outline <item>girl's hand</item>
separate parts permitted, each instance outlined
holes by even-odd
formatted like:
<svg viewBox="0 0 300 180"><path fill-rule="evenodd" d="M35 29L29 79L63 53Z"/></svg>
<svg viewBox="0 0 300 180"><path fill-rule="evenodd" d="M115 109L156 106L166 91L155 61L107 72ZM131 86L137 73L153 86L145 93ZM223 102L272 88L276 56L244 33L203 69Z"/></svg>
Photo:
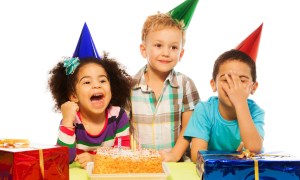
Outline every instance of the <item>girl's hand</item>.
<svg viewBox="0 0 300 180"><path fill-rule="evenodd" d="M229 74L225 74L226 82L227 80L227 85L224 85L224 83L221 84L223 89L226 93L235 107L239 102L246 102L249 96L253 86L253 82L248 80L249 79L242 80L239 76L239 75L234 72L230 72Z"/></svg>
<svg viewBox="0 0 300 180"><path fill-rule="evenodd" d="M76 117L77 111L79 111L79 106L74 102L68 101L63 104L62 103L61 110L63 116L62 125L69 127L72 127L73 125L73 123Z"/></svg>
<svg viewBox="0 0 300 180"><path fill-rule="evenodd" d="M81 167L86 168L86 166L88 162L92 162L94 159L94 155L91 154L87 152L85 152L76 156L75 161L77 161L80 165Z"/></svg>

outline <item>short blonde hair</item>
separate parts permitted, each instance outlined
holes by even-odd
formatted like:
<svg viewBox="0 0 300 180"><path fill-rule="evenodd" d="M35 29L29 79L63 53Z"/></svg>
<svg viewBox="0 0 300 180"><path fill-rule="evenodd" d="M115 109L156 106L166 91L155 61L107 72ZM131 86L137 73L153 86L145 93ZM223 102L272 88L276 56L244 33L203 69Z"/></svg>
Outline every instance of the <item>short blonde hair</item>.
<svg viewBox="0 0 300 180"><path fill-rule="evenodd" d="M161 30L167 28L173 28L182 31L183 42L182 42L184 47L185 41L185 36L184 23L173 19L172 18L169 13L162 13L158 12L158 13L154 15L148 16L145 22L144 23L142 30L142 41L145 41L146 37L150 33L148 32Z"/></svg>

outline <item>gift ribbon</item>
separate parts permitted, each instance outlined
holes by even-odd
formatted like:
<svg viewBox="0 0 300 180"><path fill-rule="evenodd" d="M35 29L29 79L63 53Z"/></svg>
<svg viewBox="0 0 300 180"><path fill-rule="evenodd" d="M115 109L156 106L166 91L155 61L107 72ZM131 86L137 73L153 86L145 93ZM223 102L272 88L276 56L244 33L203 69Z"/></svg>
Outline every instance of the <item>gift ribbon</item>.
<svg viewBox="0 0 300 180"><path fill-rule="evenodd" d="M5 140L0 140L0 147L3 148L28 148L30 143L29 144L29 140L25 139L3 139ZM43 150L38 148L34 148L39 150L39 163L42 176L43 180L44 178L44 165Z"/></svg>
<svg viewBox="0 0 300 180"><path fill-rule="evenodd" d="M259 170L258 161L255 157L271 156L278 157L290 157L290 155L274 154L258 154L252 153L247 149L245 150L237 157L242 158L246 157L247 159L251 158L254 162L254 168L255 176L255 180L259 180Z"/></svg>
<svg viewBox="0 0 300 180"><path fill-rule="evenodd" d="M248 159L250 158L251 159L254 161L254 170L255 180L259 180L259 171L258 160L255 158L253 158L258 156L256 154L251 152L247 149L245 150L244 150L240 153L242 154L215 154L218 155L226 155L235 156L241 159L245 158ZM208 154L211 155L213 154Z"/></svg>
<svg viewBox="0 0 300 180"><path fill-rule="evenodd" d="M41 149L39 149L39 159L40 167L43 180L44 178L44 165L43 150Z"/></svg>
<svg viewBox="0 0 300 180"><path fill-rule="evenodd" d="M255 157L271 156L278 157L291 157L290 155L276 154L256 154L251 152L247 149L243 151L242 150L241 154L207 154L210 155L216 155L231 156L235 156L241 159L244 158L249 159L249 158L253 160L254 162L254 170L255 180L259 180L259 170L258 161Z"/></svg>
<svg viewBox="0 0 300 180"><path fill-rule="evenodd" d="M0 140L0 147L3 148L24 148L29 147L29 140L25 139L2 139L4 140Z"/></svg>
<svg viewBox="0 0 300 180"><path fill-rule="evenodd" d="M247 158L247 159L251 158L254 162L254 170L255 180L259 180L259 171L258 164L258 160L254 158L256 155L255 153L251 153L247 148L246 150L242 151L242 153L236 156L239 158Z"/></svg>

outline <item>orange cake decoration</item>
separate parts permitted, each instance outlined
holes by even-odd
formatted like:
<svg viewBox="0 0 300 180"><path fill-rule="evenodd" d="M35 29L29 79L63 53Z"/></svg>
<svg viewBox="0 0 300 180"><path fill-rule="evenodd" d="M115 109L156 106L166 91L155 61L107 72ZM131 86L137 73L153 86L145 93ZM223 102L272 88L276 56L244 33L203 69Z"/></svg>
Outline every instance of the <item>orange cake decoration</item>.
<svg viewBox="0 0 300 180"><path fill-rule="evenodd" d="M132 173L163 173L162 160L158 151L153 149L149 149L141 148L134 151L130 149L121 148L99 147L95 156L94 161L94 165L93 174L109 174Z"/></svg>

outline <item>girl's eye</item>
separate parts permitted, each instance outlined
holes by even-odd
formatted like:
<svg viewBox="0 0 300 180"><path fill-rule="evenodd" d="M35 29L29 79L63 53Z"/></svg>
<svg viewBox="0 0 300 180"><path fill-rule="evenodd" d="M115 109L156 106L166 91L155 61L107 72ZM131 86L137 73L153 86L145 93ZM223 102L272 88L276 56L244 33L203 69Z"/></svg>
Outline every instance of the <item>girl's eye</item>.
<svg viewBox="0 0 300 180"><path fill-rule="evenodd" d="M99 81L101 82L99 83L104 83L108 81L103 79Z"/></svg>
<svg viewBox="0 0 300 180"><path fill-rule="evenodd" d="M106 77L103 77L99 78L99 80L100 83L104 83L108 82L108 79Z"/></svg>
<svg viewBox="0 0 300 180"><path fill-rule="evenodd" d="M85 81L85 82L82 83L84 84L90 84L90 82L89 81Z"/></svg>

